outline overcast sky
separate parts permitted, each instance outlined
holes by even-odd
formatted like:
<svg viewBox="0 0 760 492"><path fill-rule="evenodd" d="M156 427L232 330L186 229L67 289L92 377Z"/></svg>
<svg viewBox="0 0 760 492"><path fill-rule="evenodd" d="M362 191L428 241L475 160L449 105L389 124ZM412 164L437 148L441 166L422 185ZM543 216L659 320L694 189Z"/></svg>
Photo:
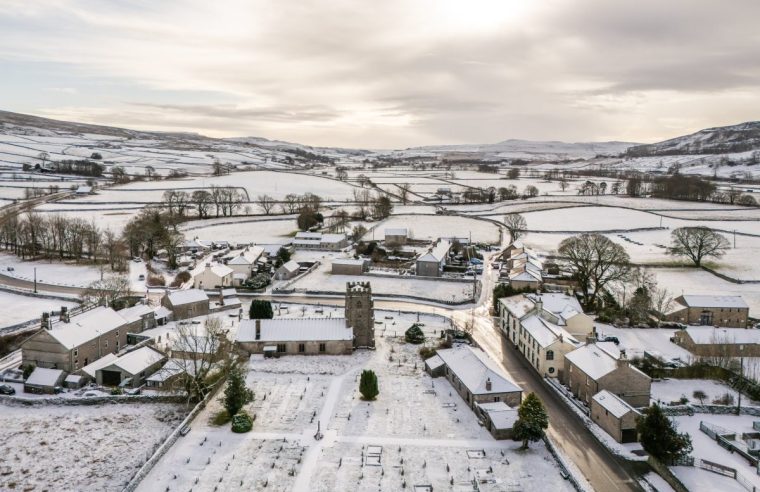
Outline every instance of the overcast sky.
<svg viewBox="0 0 760 492"><path fill-rule="evenodd" d="M575 141L620 140L642 142L656 141L709 127L760 119L760 0L671 0L266 0L144 0L0 0L0 109L63 119L143 129L195 131L212 136L258 136L316 145L373 148L400 148L427 144L491 143L510 138Z"/></svg>

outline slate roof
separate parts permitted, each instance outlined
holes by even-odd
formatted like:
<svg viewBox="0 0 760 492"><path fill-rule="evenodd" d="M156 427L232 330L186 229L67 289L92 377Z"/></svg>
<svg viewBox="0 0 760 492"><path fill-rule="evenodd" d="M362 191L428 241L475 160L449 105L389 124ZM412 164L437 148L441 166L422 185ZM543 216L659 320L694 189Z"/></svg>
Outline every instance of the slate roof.
<svg viewBox="0 0 760 492"><path fill-rule="evenodd" d="M100 306L77 315L71 316L69 324L61 321L54 323L52 329L47 332L62 345L70 350L98 337L103 334L127 324L127 320L111 308Z"/></svg>
<svg viewBox="0 0 760 492"><path fill-rule="evenodd" d="M261 337L257 341L255 337L257 320L242 320L236 336L236 342L252 342L256 341L267 342L354 340L353 331L350 327L346 327L346 318L300 318L296 319L284 318L260 320L261 330Z"/></svg>
<svg viewBox="0 0 760 492"><path fill-rule="evenodd" d="M632 411L639 415L639 412L623 400L613 393L607 390L603 390L593 396L593 400L616 417L619 418Z"/></svg>
<svg viewBox="0 0 760 492"><path fill-rule="evenodd" d="M706 295L683 295L677 300L679 301L682 299L685 304L690 307L715 308L748 308L748 306L741 296L728 296Z"/></svg>
<svg viewBox="0 0 760 492"><path fill-rule="evenodd" d="M168 298L172 305L176 306L203 301L208 301L208 296L203 290L197 289L189 289L185 290L181 290L172 292L168 294Z"/></svg>
<svg viewBox="0 0 760 492"><path fill-rule="evenodd" d="M473 395L498 393L521 392L521 388L511 381L505 372L486 354L480 349L467 346L441 350L436 353L447 366L462 382ZM486 383L490 378L491 384L491 390L486 390Z"/></svg>

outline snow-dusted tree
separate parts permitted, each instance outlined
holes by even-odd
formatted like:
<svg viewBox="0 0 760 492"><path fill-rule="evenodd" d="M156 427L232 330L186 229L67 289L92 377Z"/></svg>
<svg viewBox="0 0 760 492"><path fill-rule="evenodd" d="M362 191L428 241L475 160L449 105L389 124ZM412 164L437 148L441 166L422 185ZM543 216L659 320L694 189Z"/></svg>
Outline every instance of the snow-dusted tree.
<svg viewBox="0 0 760 492"><path fill-rule="evenodd" d="M690 259L697 267L701 266L703 260L708 257L718 258L724 255L729 246L728 240L721 234L709 228L701 226L695 227L683 227L673 230L671 234L671 245L667 253L676 256L684 256Z"/></svg>
<svg viewBox="0 0 760 492"><path fill-rule="evenodd" d="M511 241L513 242L517 240L524 235L527 228L527 223L525 219L521 214L517 213L511 213L504 216L504 223L506 228L510 234Z"/></svg>
<svg viewBox="0 0 760 492"><path fill-rule="evenodd" d="M692 450L691 437L686 433L678 433L672 422L662 411L658 405L654 404L644 411L637 424L637 428L642 446L647 452L667 465L673 464L677 460L690 454Z"/></svg>
<svg viewBox="0 0 760 492"><path fill-rule="evenodd" d="M360 379L359 389L363 399L369 401L374 400L377 396L379 394L378 381L376 374L371 370L363 370Z"/></svg>
<svg viewBox="0 0 760 492"><path fill-rule="evenodd" d="M535 442L542 438L545 429L548 428L548 416L540 399L531 391L521 403L518 409L518 420L514 423L513 434L515 439L523 441L522 449L527 449L530 442Z"/></svg>
<svg viewBox="0 0 760 492"><path fill-rule="evenodd" d="M129 295L130 293L130 282L127 276L121 275L113 275L91 283L80 295L83 304L96 305L103 305L113 307L117 307L117 301Z"/></svg>
<svg viewBox="0 0 760 492"><path fill-rule="evenodd" d="M267 194L263 194L257 196L257 202L267 216L270 214L275 204L274 198Z"/></svg>
<svg viewBox="0 0 760 492"><path fill-rule="evenodd" d="M253 401L254 395L252 390L246 386L245 377L240 368L235 368L229 372L226 386L224 391L223 404L229 416L233 417L248 403Z"/></svg>

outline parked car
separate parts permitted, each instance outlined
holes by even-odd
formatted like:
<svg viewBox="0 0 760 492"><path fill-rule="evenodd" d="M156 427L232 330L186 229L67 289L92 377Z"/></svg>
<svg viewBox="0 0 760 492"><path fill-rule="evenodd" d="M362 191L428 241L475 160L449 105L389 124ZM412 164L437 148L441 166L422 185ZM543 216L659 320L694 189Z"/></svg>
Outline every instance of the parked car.
<svg viewBox="0 0 760 492"><path fill-rule="evenodd" d="M139 257L134 257L133 260L134 262L138 263L142 262L142 259Z"/></svg>
<svg viewBox="0 0 760 492"><path fill-rule="evenodd" d="M7 395L12 395L16 393L15 389L11 386L6 384L2 384L1 386L0 384L0 394Z"/></svg>
<svg viewBox="0 0 760 492"><path fill-rule="evenodd" d="M138 277L139 282L140 281L144 281L145 280L145 276L144 274L140 274Z"/></svg>
<svg viewBox="0 0 760 492"><path fill-rule="evenodd" d="M621 344L617 336L604 336L598 341L605 342L611 342L617 345Z"/></svg>

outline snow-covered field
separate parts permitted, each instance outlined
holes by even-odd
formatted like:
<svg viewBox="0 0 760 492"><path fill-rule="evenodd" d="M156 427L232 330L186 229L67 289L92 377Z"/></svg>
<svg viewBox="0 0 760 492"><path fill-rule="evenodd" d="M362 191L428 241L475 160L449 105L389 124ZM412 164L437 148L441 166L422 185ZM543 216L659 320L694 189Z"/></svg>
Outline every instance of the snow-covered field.
<svg viewBox="0 0 760 492"><path fill-rule="evenodd" d="M655 277L659 286L667 288L672 295L676 296L684 294L710 295L717 293L724 295L740 295L749 306L751 316L757 316L760 312L760 284L737 284L726 281L705 271L692 268L654 268L648 269ZM751 261L748 257L746 261Z"/></svg>
<svg viewBox="0 0 760 492"><path fill-rule="evenodd" d="M651 391L652 400L664 403L677 402L683 397L687 398L691 404L700 404L699 400L693 397L694 390L703 390L707 396L704 400L704 404L710 404L714 400L728 393L738 400L738 394L735 390L724 384L718 381L695 379L666 379L652 382ZM744 402L750 404L745 395Z"/></svg>
<svg viewBox="0 0 760 492"><path fill-rule="evenodd" d="M126 404L87 406L83 405L67 406L46 405L31 407L0 404L0 490L82 490L119 491L187 413L183 406L166 404Z"/></svg>
<svg viewBox="0 0 760 492"><path fill-rule="evenodd" d="M65 306L70 309L78 305L73 302L14 294L9 292L0 292L0 328L9 326L39 318L42 312L56 311L60 310L60 307Z"/></svg>
<svg viewBox="0 0 760 492"><path fill-rule="evenodd" d="M477 422L474 415L444 379L432 379L424 373L422 361L416 353L418 348L390 338L377 337L378 350L337 357L286 357L268 360L255 356L251 359L248 382L257 396L247 409L256 415L253 432L240 435L232 434L227 426L215 427L208 420L221 408L216 400L196 419L189 434L177 442L143 482L138 490L219 490L335 491L414 490L414 485L431 485L434 490L465 490L476 476L485 479L479 486L481 491L514 490L571 490L571 485L560 476L557 465L542 443L534 443L528 451L519 451L520 442L494 440ZM362 368L372 368L378 375L381 393L375 402L367 403L358 398L358 374ZM379 467L363 462L369 446L378 446L382 449ZM483 457L470 457L468 450L483 450ZM321 441L313 439L319 425L324 437ZM436 328L425 326L431 335Z"/></svg>
<svg viewBox="0 0 760 492"><path fill-rule="evenodd" d="M315 270L297 280L288 287L299 290L330 292L340 293L345 292L346 282L361 281L369 281L371 285L373 294L388 295L403 295L414 296L435 301L450 301L459 302L472 298L473 284L469 282L459 282L440 280L419 279L413 276L397 277L364 276L350 275L334 275L330 273L331 265L329 261L325 261Z"/></svg>
<svg viewBox="0 0 760 492"><path fill-rule="evenodd" d="M443 237L462 237L467 238L471 235L473 242L497 243L499 239L499 231L496 225L486 221L479 220L456 216L416 215L395 215L377 224L374 232L374 239L383 239L385 229L398 228L407 228L411 236L417 240L433 240ZM365 240L373 238L373 233L369 232L364 238Z"/></svg>
<svg viewBox="0 0 760 492"><path fill-rule="evenodd" d="M692 456L696 459L703 459L736 469L756 487L760 487L760 477L749 463L737 453L732 453L719 445L706 434L699 430L700 421L718 426L740 434L744 432L754 432L752 423L758 418L747 415L726 415L696 414L692 416L673 417L679 432L686 432L692 437L693 449ZM716 474L690 467L673 467L672 469L678 477L689 485L696 487L690 490L705 490L715 491L744 490L737 482L732 479Z"/></svg>
<svg viewBox="0 0 760 492"><path fill-rule="evenodd" d="M298 228L295 219L279 220L256 220L246 219L232 220L230 218L216 220L216 224L212 221L202 221L205 225L201 225L196 221L187 223L181 227L187 239L194 238L213 240L224 240L241 243L276 244L286 242Z"/></svg>
<svg viewBox="0 0 760 492"><path fill-rule="evenodd" d="M70 263L60 263L41 260L35 261L24 261L15 256L5 253L0 253L0 271L3 275L10 276L26 280L33 280L36 274L37 282L46 284L57 285L85 286L92 282L101 278L101 273L99 269L93 266ZM14 269L9 272L8 267Z"/></svg>
<svg viewBox="0 0 760 492"><path fill-rule="evenodd" d="M644 351L656 352L666 359L670 359L679 358L684 361L690 360L692 356L688 351L671 342L670 339L673 335L675 329L657 328L618 328L611 325L599 323L594 323L597 327L597 334L605 336L614 336L618 338L620 342L619 348L625 349L629 358L638 357L643 356Z"/></svg>

